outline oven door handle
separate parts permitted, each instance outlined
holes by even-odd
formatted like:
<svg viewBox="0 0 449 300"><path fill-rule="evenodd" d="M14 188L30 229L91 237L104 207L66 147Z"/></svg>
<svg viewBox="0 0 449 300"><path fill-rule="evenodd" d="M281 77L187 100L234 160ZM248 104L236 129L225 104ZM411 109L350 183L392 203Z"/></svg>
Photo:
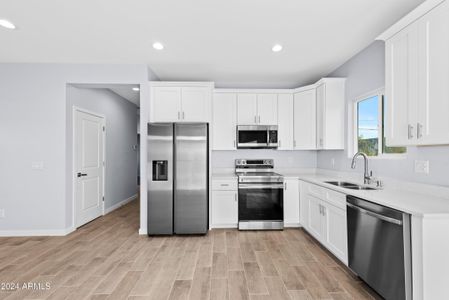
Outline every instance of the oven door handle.
<svg viewBox="0 0 449 300"><path fill-rule="evenodd" d="M238 185L238 189L283 189L283 184L281 183L277 184L240 184Z"/></svg>

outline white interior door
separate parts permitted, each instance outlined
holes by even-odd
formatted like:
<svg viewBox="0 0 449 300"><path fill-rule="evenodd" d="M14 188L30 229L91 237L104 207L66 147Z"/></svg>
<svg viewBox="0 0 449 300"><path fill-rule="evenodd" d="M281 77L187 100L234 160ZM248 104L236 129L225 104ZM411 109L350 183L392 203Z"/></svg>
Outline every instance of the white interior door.
<svg viewBox="0 0 449 300"><path fill-rule="evenodd" d="M74 147L75 153L75 178L76 182L75 193L75 225L78 227L102 215L103 211L103 190L104 180L103 176L104 138L103 132L104 124L104 118L80 111L75 110L75 126L74 139L75 143Z"/></svg>

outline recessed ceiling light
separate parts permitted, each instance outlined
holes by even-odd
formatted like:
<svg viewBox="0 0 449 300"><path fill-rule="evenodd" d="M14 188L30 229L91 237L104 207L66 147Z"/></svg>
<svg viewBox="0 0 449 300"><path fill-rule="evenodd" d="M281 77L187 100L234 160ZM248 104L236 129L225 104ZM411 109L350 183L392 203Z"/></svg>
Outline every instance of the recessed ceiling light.
<svg viewBox="0 0 449 300"><path fill-rule="evenodd" d="M140 88L138 87L133 87L132 90L138 92L136 91L140 91Z"/></svg>
<svg viewBox="0 0 449 300"><path fill-rule="evenodd" d="M154 44L153 42L153 48L157 50L163 50L164 48L163 44L159 42L155 42Z"/></svg>
<svg viewBox="0 0 449 300"><path fill-rule="evenodd" d="M8 29L14 29L17 27L14 24L9 21L4 19L0 19L0 26L1 26Z"/></svg>
<svg viewBox="0 0 449 300"><path fill-rule="evenodd" d="M282 45L278 44L276 44L272 47L272 51L275 52L279 52L283 49Z"/></svg>

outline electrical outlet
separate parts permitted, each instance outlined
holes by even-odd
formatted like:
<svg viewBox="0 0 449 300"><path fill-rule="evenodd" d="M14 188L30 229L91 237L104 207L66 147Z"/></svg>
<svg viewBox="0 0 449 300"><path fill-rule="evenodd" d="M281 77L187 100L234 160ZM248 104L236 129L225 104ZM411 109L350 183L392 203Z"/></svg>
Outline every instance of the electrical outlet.
<svg viewBox="0 0 449 300"><path fill-rule="evenodd" d="M34 170L43 170L44 168L44 162L40 161L35 161L31 163L31 168Z"/></svg>
<svg viewBox="0 0 449 300"><path fill-rule="evenodd" d="M0 219L5 218L5 209L0 209Z"/></svg>
<svg viewBox="0 0 449 300"><path fill-rule="evenodd" d="M429 174L429 161L415 160L415 173L428 174Z"/></svg>

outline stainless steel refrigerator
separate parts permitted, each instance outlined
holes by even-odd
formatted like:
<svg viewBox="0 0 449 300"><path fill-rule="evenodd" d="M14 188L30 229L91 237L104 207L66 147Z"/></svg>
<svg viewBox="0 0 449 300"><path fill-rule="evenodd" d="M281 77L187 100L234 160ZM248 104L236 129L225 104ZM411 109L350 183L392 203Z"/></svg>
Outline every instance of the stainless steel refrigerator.
<svg viewBox="0 0 449 300"><path fill-rule="evenodd" d="M197 124L165 123L163 124L148 124L148 131L148 214L148 235L181 234L205 234L208 229L208 152L208 124Z"/></svg>

